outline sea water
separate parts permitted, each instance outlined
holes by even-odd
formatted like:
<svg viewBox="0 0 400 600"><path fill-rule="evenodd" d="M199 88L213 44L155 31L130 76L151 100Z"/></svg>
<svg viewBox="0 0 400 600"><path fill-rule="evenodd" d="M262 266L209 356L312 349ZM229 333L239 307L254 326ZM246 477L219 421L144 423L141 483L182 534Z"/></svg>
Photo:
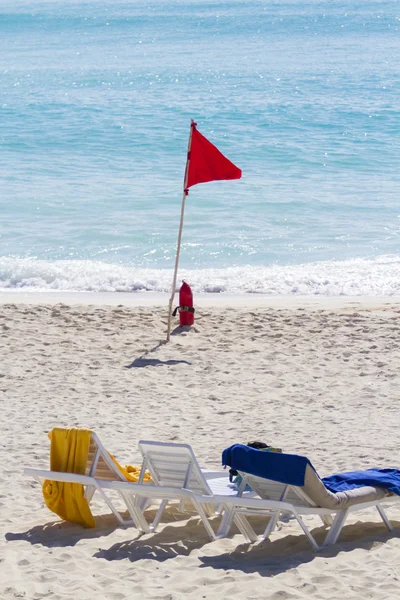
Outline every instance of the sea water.
<svg viewBox="0 0 400 600"><path fill-rule="evenodd" d="M212 182L191 187L186 203L178 279L186 279L197 292L327 295L391 295L400 293L400 2L394 0L47 0L1 0L0 13L0 290L128 291L169 291L175 259L190 120L195 119L201 132L244 172L241 180Z"/></svg>

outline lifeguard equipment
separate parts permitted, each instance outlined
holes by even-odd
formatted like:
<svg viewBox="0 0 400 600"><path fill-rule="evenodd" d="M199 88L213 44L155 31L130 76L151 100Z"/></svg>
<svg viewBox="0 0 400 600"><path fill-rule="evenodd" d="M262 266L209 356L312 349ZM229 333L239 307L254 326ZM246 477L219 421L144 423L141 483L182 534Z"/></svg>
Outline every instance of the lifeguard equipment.
<svg viewBox="0 0 400 600"><path fill-rule="evenodd" d="M172 314L175 317L179 309L180 326L189 326L193 325L194 321L194 314L195 310L193 306L193 297L191 289L189 285L183 280L180 290L179 295L179 306L175 308Z"/></svg>

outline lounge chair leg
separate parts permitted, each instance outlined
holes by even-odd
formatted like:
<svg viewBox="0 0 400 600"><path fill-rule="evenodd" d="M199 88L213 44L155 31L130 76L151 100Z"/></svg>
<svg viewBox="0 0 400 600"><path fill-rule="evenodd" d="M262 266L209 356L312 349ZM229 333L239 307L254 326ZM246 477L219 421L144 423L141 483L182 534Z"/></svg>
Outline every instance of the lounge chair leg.
<svg viewBox="0 0 400 600"><path fill-rule="evenodd" d="M139 507L139 508L143 513L149 505L149 503L150 503L148 498L138 498L136 499L135 500L135 506Z"/></svg>
<svg viewBox="0 0 400 600"><path fill-rule="evenodd" d="M94 486L86 486L85 494L84 494L87 501L90 505L90 503L96 490L96 487Z"/></svg>
<svg viewBox="0 0 400 600"><path fill-rule="evenodd" d="M233 519L235 523L239 530L249 543L255 543L259 541L259 539L256 533L244 515L236 513Z"/></svg>
<svg viewBox="0 0 400 600"><path fill-rule="evenodd" d="M151 530L155 532L161 518L162 514L168 503L168 499L163 499L165 500L162 500L155 517L151 525Z"/></svg>
<svg viewBox="0 0 400 600"><path fill-rule="evenodd" d="M337 512L330 529L326 537L324 542L323 547L329 546L335 544L339 536L349 512L348 510L342 510Z"/></svg>
<svg viewBox="0 0 400 600"><path fill-rule="evenodd" d="M386 526L389 531L393 531L395 529L394 528L390 522L382 506L378 503L376 506L377 509L382 519Z"/></svg>
<svg viewBox="0 0 400 600"><path fill-rule="evenodd" d="M307 537L315 551L318 551L320 548L317 543L316 541L307 527L301 517L297 512L298 511L293 511L293 514L299 523L303 531Z"/></svg>
<svg viewBox="0 0 400 600"><path fill-rule="evenodd" d="M142 512L130 495L120 492L123 499L126 505L134 523L137 529L146 533L150 533L150 528Z"/></svg>
<svg viewBox="0 0 400 600"><path fill-rule="evenodd" d="M246 539L250 543L254 543L258 541L258 537L257 535L249 523L245 516L237 513L231 508L225 508L220 525L217 531L216 538L224 538L228 535L233 521L234 521L240 532Z"/></svg>
<svg viewBox="0 0 400 600"><path fill-rule="evenodd" d="M97 489L105 502L116 517L120 524L124 526L130 524L132 524L136 526L136 522L134 521L126 522L120 514L115 508L112 503L108 498L101 487L99 486L98 485Z"/></svg>
<svg viewBox="0 0 400 600"><path fill-rule="evenodd" d="M268 539L274 530L275 528L280 515L280 511L276 511L276 512L272 514L270 518L266 528L262 536L262 539Z"/></svg>
<svg viewBox="0 0 400 600"><path fill-rule="evenodd" d="M216 540L216 535L213 530L205 512L201 504L194 498L192 498L192 501L194 506L198 512L199 515L204 525L206 530L210 537L212 541Z"/></svg>
<svg viewBox="0 0 400 600"><path fill-rule="evenodd" d="M231 527L232 522L233 518L233 510L230 508L226 508L226 506L222 514L222 519L216 534L217 538L222 538L227 537L228 534Z"/></svg>

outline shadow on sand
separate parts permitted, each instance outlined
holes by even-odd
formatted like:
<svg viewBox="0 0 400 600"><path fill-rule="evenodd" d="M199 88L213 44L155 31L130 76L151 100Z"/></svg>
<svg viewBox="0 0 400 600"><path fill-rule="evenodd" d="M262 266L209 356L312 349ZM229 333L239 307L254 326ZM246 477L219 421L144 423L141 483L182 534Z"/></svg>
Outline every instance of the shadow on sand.
<svg viewBox="0 0 400 600"><path fill-rule="evenodd" d="M163 562L178 556L188 556L193 550L200 549L211 541L200 520L196 516L192 517L187 522L187 514L185 524L173 525L165 525L159 533L146 535L136 539L117 543L109 548L100 550L93 555L95 557L105 559L109 561L120 560L127 560L134 562L141 560L154 560L159 562Z"/></svg>
<svg viewBox="0 0 400 600"><path fill-rule="evenodd" d="M48 547L65 547L74 546L83 539L87 539L107 537L117 529L119 525L113 514L107 515L96 516L96 528L87 529L77 524L61 521L54 521L41 525L34 526L26 531L19 533L15 533L9 532L5 534L5 540L10 541L24 540L34 545L40 545Z"/></svg>
<svg viewBox="0 0 400 600"><path fill-rule="evenodd" d="M155 358L149 358L148 355L158 350L162 346L166 344L166 341L160 341L155 347L145 352L139 357L134 360L131 364L125 366L125 368L142 368L148 366L158 366L167 365L186 364L191 365L192 363L186 360L180 360L174 359L166 360L162 360ZM183 332L188 331L192 328L189 325L184 327L179 327L175 328L175 330L171 332L171 335L177 335Z"/></svg>
<svg viewBox="0 0 400 600"><path fill-rule="evenodd" d="M369 550L378 543L383 543L400 536L400 523L393 523L397 530L390 532L384 529L380 523L363 522L345 526L342 531L339 541L333 546L314 552L304 535L289 535L277 540L265 540L253 545L247 543L238 545L232 552L211 556L198 556L202 567L210 567L223 571L235 569L247 574L256 573L263 577L272 577L318 558L330 559L342 552L350 552L361 549ZM322 543L327 532L324 527L314 529L312 533L318 543Z"/></svg>
<svg viewBox="0 0 400 600"><path fill-rule="evenodd" d="M148 366L174 365L182 363L190 365L193 363L185 360L168 360L164 361L159 359L155 359L140 357L133 361L130 365L126 365L126 368L142 368Z"/></svg>
<svg viewBox="0 0 400 600"><path fill-rule="evenodd" d="M343 541L317 553L312 550L308 541L303 534L286 536L274 541L266 540L253 545L248 543L239 544L231 551L213 555L209 554L199 556L200 567L209 567L225 572L236 568L246 574L258 572L262 577L271 577L319 558L327 559L335 556L341 552L350 552L357 549L369 550L377 543L384 543L399 535L395 532L383 532L381 524L363 523L363 530L365 534L360 537L360 524L346 526L342 531ZM127 559L132 562L149 559L161 562L180 556L188 556L193 551L212 543L198 517L192 517L187 523L178 525L167 525L158 533L115 544L109 548L100 550L92 556L110 561ZM326 529L321 527L312 530L316 538L321 544L326 534ZM218 519L214 519L213 527L215 530ZM232 544L235 540L227 539L227 543Z"/></svg>
<svg viewBox="0 0 400 600"><path fill-rule="evenodd" d="M349 552L359 549L369 550L377 543L384 543L399 536L399 530L392 532L385 531L380 523L363 522L345 526L341 533L341 540L336 545L317 552L313 551L306 537L301 532L297 535L288 535L274 541L266 540L255 544L243 543L236 546L231 551L212 555L211 550L199 557L200 567L211 567L225 572L229 569L236 569L246 573L258 573L264 577L271 577L319 558L327 559L335 556L341 552ZM148 559L163 562L178 556L187 556L192 552L212 543L197 516L192 516L188 521L167 525L158 533L115 544L107 549L102 549L95 553L94 557L111 561L128 559L132 562ZM326 535L326 527L318 527L312 533L321 545ZM218 527L219 520L217 517L211 520L214 530ZM237 541L228 538L223 546L232 545ZM261 533L265 526L264 522L261 527L254 528ZM400 527L400 523L394 523L395 527ZM187 515L182 517L187 519Z"/></svg>
<svg viewBox="0 0 400 600"><path fill-rule="evenodd" d="M47 547L63 547L74 546L80 541L86 539L100 539L108 536L118 529L125 530L130 533L132 538L139 538L143 535L136 528L132 526L124 528L118 522L113 514L109 514L95 515L95 519L96 527L89 529L77 524L58 520L49 522L42 525L37 525L23 532L14 533L9 531L5 535L5 539L10 542L15 541L26 541L34 545L41 545ZM163 523L167 524L184 520L187 521L192 514L179 511L177 506L170 506L163 512ZM156 515L157 508L150 508L145 513L146 517L149 522L153 521ZM125 519L129 519L129 513L121 513Z"/></svg>
<svg viewBox="0 0 400 600"><path fill-rule="evenodd" d="M247 574L256 573L263 577L271 577L320 558L326 560L334 557L343 552L350 552L361 549L367 551L377 544L383 544L400 536L400 523L394 521L395 531L389 532L384 530L381 523L361 522L344 526L338 543L317 553L313 551L307 539L300 531L298 535L286 535L278 539L261 541L255 544L244 543L234 544L243 537L231 539L238 531L233 531L231 536L217 545L213 545L197 515L189 513L182 513L174 506L167 508L163 516L163 527L159 533L142 535L133 527L126 529L128 539L114 544L108 548L100 548L92 557L110 561L127 560L134 562L141 560L151 560L163 562L178 556L188 556L193 551L208 546L207 553L198 556L200 567L220 570L222 574L229 570L235 569ZM22 540L48 547L74 547L80 540L97 538L101 543L117 529L118 525L113 515L96 516L96 529L86 529L81 526L57 521L40 526L36 526L22 533L8 533L4 536L8 542ZM321 545L326 535L326 527L313 528L312 534ZM256 532L261 533L265 526L265 521L254 524ZM156 510L150 510L145 512L149 521L153 520ZM210 520L215 531L219 525L219 516Z"/></svg>

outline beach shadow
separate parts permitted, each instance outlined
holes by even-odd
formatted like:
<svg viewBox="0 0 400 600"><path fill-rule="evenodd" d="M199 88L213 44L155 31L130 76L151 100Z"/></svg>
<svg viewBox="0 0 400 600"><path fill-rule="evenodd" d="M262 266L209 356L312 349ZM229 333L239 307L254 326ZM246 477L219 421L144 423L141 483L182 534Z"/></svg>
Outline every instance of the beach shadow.
<svg viewBox="0 0 400 600"><path fill-rule="evenodd" d="M178 335L184 333L190 332L192 330L196 331L196 329L192 326L184 325L186 326L177 326L172 332L171 330L171 335Z"/></svg>
<svg viewBox="0 0 400 600"><path fill-rule="evenodd" d="M142 368L148 366L174 365L182 363L190 365L193 363L185 360L174 360L172 359L163 361L159 359L154 359L139 357L133 361L130 365L126 365L125 368Z"/></svg>
<svg viewBox="0 0 400 600"><path fill-rule="evenodd" d="M113 514L108 514L95 517L96 527L88 529L73 523L61 521L55 521L35 526L23 532L18 533L8 532L4 535L7 541L26 541L34 545L41 545L47 547L65 547L74 546L83 539L88 539L106 537L115 531L120 526Z"/></svg>
<svg viewBox="0 0 400 600"><path fill-rule="evenodd" d="M174 558L178 556L188 556L193 550L198 549L211 542L209 537L204 528L204 526L198 517L192 517L183 525L175 526L171 525L167 525L158 533L145 535L138 539L131 540L115 544L107 549L101 549L93 555L96 558L101 558L109 561L122 560L128 560L132 562L149 559L159 562L163 562ZM188 519L187 513L184 518Z"/></svg>
<svg viewBox="0 0 400 600"><path fill-rule="evenodd" d="M166 341L160 341L155 347L147 351L137 358L130 364L125 366L125 368L142 368L148 366L176 365L181 363L191 365L192 363L186 360L177 360L173 359L167 360L162 360L154 358L148 358L148 355L156 351L162 346L166 344Z"/></svg>
<svg viewBox="0 0 400 600"><path fill-rule="evenodd" d="M257 573L263 577L272 577L289 570L294 569L317 558L332 558L342 552L350 552L361 549L369 550L377 543L383 543L400 536L400 523L393 523L397 530L390 532L383 529L381 524L362 522L363 533L360 537L360 523L349 525L343 528L339 541L334 545L317 552L313 551L308 541L303 534L286 536L278 540L266 540L253 545L247 543L239 545L231 552L214 556L199 556L200 567L210 567L223 571L235 569L247 574ZM323 542L327 529L323 527L311 531L319 545Z"/></svg>
<svg viewBox="0 0 400 600"><path fill-rule="evenodd" d="M9 531L5 535L6 541L26 541L34 545L41 545L47 547L73 547L80 541L84 539L103 538L109 536L118 529L125 529L131 533L131 537L140 538L143 534L133 526L122 527L111 512L106 514L95 515L96 528L86 528L80 525L63 521L54 521L46 523L42 525L37 525L23 532L14 533ZM186 521L191 516L190 512L180 512L177 506L170 506L163 512L163 523L171 523L184 520ZM146 509L145 515L148 522L152 522L156 516L157 507ZM124 519L128 519L130 515L126 512L121 514Z"/></svg>

